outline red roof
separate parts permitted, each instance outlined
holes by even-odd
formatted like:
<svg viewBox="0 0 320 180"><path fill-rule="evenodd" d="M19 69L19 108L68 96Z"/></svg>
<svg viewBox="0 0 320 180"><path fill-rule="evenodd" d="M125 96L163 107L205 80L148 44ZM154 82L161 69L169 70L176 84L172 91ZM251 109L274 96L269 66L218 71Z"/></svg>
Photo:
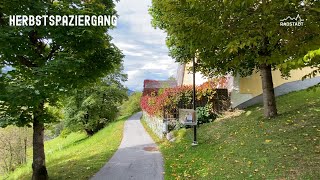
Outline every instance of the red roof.
<svg viewBox="0 0 320 180"><path fill-rule="evenodd" d="M144 80L144 86L143 95L151 94L152 92L157 93L159 89L166 88L176 87L177 86L177 82L173 80L160 81L156 80Z"/></svg>
<svg viewBox="0 0 320 180"><path fill-rule="evenodd" d="M155 88L159 89L164 88L176 87L177 86L177 82L173 80L162 81L154 80L144 80L144 88Z"/></svg>

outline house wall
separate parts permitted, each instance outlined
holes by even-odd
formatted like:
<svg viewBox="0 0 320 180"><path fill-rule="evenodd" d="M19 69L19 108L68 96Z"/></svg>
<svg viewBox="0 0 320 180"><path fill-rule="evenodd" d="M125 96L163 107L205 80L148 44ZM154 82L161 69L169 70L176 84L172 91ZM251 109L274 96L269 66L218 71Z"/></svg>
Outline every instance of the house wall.
<svg viewBox="0 0 320 180"><path fill-rule="evenodd" d="M177 74L177 85L179 86L183 85L184 76L185 70L185 64L180 64L178 65Z"/></svg>
<svg viewBox="0 0 320 180"><path fill-rule="evenodd" d="M233 78L233 87L232 91L231 96L232 107L236 107L243 108L257 103L262 102L262 84L260 74L259 72L253 74L250 76L242 78L238 76ZM295 70L291 71L291 77L287 78L281 77L281 73L278 69L272 72L273 78L273 82L276 96L282 95L290 92L305 89L316 84L320 83L320 76L302 81L301 80L303 76L311 72L313 70L308 67L301 70Z"/></svg>
<svg viewBox="0 0 320 180"><path fill-rule="evenodd" d="M256 73L255 73L250 76L238 79L240 80L240 93L245 94L252 94L253 96L254 97L258 95L262 94L262 84L260 74L260 72ZM308 68L304 68L301 70L295 70L291 71L291 77L290 77L286 79L282 77L281 78L281 73L278 69L272 72L273 77L273 81L274 87L277 87L285 83L301 80L302 77L307 74L313 71L312 70L311 68L307 67Z"/></svg>
<svg viewBox="0 0 320 180"><path fill-rule="evenodd" d="M231 105L233 108L238 106L240 104L254 97L252 96L254 95L247 93L241 93L240 90L240 83L242 78L238 75L239 76L231 77L231 78L229 82L228 88L231 95L230 97L231 101Z"/></svg>
<svg viewBox="0 0 320 180"><path fill-rule="evenodd" d="M233 108L244 108L262 102L262 84L260 75L260 71L247 77L232 76L230 75L226 76L228 80L227 88L231 94L231 103ZM288 93L294 91L302 90L320 83L320 75L314 78L304 80L304 81L301 80L303 76L313 71L308 67L298 70L291 70L291 77L285 78L281 77L281 73L278 69L272 72L275 91L275 96L283 95ZM188 63L181 68L178 72L178 77L180 77L180 85L193 85L193 79L192 72L188 71L192 68L192 63ZM200 85L209 79L202 77L201 73L196 73L196 84Z"/></svg>
<svg viewBox="0 0 320 180"><path fill-rule="evenodd" d="M185 85L193 85L193 76L191 68L192 70L192 63L189 63L184 66L183 77L183 79L182 84ZM200 85L207 81L208 81L208 79L204 77L203 77L201 73L197 72L195 76L195 83L196 85Z"/></svg>

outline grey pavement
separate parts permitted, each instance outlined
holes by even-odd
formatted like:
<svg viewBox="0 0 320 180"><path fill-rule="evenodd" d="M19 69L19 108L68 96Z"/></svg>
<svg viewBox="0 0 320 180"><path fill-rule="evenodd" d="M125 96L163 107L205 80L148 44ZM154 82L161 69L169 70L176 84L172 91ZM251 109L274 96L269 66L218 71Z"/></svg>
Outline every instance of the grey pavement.
<svg viewBox="0 0 320 180"><path fill-rule="evenodd" d="M145 130L140 121L141 114L143 113L139 112L128 119L125 123L122 142L119 148L113 156L109 161L91 180L163 180L163 159L161 153L158 151L147 151L143 149L146 147L157 147L157 146L149 135Z"/></svg>

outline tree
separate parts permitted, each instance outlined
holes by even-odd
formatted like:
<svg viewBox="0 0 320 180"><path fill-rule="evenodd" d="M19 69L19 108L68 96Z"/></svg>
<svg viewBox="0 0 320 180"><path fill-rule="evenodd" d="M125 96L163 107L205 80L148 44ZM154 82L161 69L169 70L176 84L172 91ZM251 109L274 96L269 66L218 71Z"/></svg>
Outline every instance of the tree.
<svg viewBox="0 0 320 180"><path fill-rule="evenodd" d="M198 70L209 76L230 74L239 74L243 76L249 75L255 71L260 71L262 81L264 108L264 115L269 118L277 115L277 111L273 86L272 75L272 69L279 68L283 64L289 61L293 61L301 58L309 51L320 48L320 30L319 11L320 1L285 0L274 0L270 1L264 0L214 0L204 3L200 1L192 1L180 0L176 1L164 0L153 0L150 12L153 18L152 22L154 26L166 31L168 35L167 42L170 51L170 55L180 62L188 62L196 55L199 60L197 67ZM290 26L286 27L280 26L280 20L290 16L295 17L299 14L304 20L304 25L300 27L294 26ZM288 72L283 71L284 75L289 75Z"/></svg>
<svg viewBox="0 0 320 180"><path fill-rule="evenodd" d="M302 65L300 65L300 67L309 66L315 69L310 73L305 75L304 78L311 77L309 78L314 77L318 74L320 74L320 47L319 49L312 51L308 52L308 54L303 57L303 62L306 62Z"/></svg>
<svg viewBox="0 0 320 180"><path fill-rule="evenodd" d="M2 172L7 173L14 170L15 168L24 163L26 163L27 155L27 148L30 147L32 134L31 128L23 127L25 128L20 128L12 126L4 128L0 128L0 174L2 174Z"/></svg>
<svg viewBox="0 0 320 180"><path fill-rule="evenodd" d="M115 119L118 113L118 108L123 100L127 98L127 89L120 84L112 83L104 78L96 83L78 90L75 90L74 94L66 99L66 105L64 109L65 115L65 123L66 127L72 130L83 130L90 136L97 132L104 127L109 122Z"/></svg>
<svg viewBox="0 0 320 180"><path fill-rule="evenodd" d="M119 112L121 116L126 116L131 115L137 112L141 111L140 103L141 95L142 97L142 92L134 92L129 96L128 100L124 101L120 107L120 112Z"/></svg>
<svg viewBox="0 0 320 180"><path fill-rule="evenodd" d="M168 79L168 81L177 81L175 77L174 76L170 76Z"/></svg>
<svg viewBox="0 0 320 180"><path fill-rule="evenodd" d="M111 38L106 32L112 26L102 27L84 26L80 27L50 26L9 26L8 16L16 14L29 15L59 15L82 14L94 15L115 14L114 3L112 0L107 0L85 1L80 0L58 1L37 1L23 0L19 1L1 0L0 5L0 68L2 68L0 72L0 126L4 127L9 125L24 126L33 126L33 172L32 179L48 179L47 169L45 164L44 141L44 124L50 122L54 121L54 118L48 111L47 105L55 106L61 96L66 94L74 89L82 87L89 83L95 82L97 78L103 77L113 72L116 67L122 62L122 55L119 49L115 45L110 42ZM3 71L4 66L7 70Z"/></svg>
<svg viewBox="0 0 320 180"><path fill-rule="evenodd" d="M304 78L301 79L311 78L317 76L319 73L320 75L320 47L319 49L310 51L302 58L287 62L281 65L280 67L282 70L284 72L289 74L290 70L295 69L306 67L310 67L314 69L309 73L302 77Z"/></svg>

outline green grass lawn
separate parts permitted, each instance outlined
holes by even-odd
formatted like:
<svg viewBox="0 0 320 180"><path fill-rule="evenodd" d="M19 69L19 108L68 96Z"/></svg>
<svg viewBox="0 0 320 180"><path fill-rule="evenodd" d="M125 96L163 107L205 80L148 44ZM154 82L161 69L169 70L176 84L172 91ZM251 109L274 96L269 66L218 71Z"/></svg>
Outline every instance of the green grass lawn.
<svg viewBox="0 0 320 180"><path fill-rule="evenodd" d="M64 179L88 179L94 175L111 157L117 149L121 142L124 122L128 117L124 117L108 125L108 126L91 137L87 137L85 133L72 133L65 138L59 137L45 143L46 161L47 168L50 179L55 179L59 180ZM17 169L12 173L8 175L5 179L31 179L31 175L32 171L31 166L31 160L29 163L22 167Z"/></svg>
<svg viewBox="0 0 320 180"><path fill-rule="evenodd" d="M165 179L320 179L320 87L313 90L296 92L277 98L277 103L279 112L279 116L270 120L263 118L263 110L261 106L257 106L246 109L244 113L239 116L214 122L210 124L201 125L198 129L198 139L199 145L195 147L191 147L192 138L193 133L191 129L186 130L182 129L176 132L177 140L173 143L159 141L161 150L165 159Z"/></svg>

